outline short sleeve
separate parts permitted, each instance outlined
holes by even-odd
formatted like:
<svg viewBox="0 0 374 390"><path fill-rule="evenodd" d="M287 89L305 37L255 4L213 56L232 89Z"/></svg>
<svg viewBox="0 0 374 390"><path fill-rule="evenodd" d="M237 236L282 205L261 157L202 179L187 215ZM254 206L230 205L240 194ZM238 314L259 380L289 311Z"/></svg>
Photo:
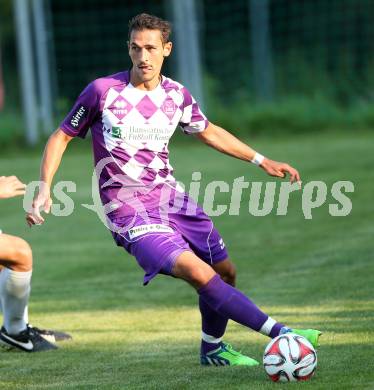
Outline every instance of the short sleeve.
<svg viewBox="0 0 374 390"><path fill-rule="evenodd" d="M183 95L183 101L181 109L182 111L182 116L179 122L179 124L185 133L189 134L198 133L203 131L207 128L209 123L207 118L202 112L196 101L187 89L184 86L181 91Z"/></svg>
<svg viewBox="0 0 374 390"><path fill-rule="evenodd" d="M62 122L60 128L67 134L72 137L79 137L84 138L98 113L99 105L99 99L98 92L95 86L94 81L85 88L76 101L72 109Z"/></svg>

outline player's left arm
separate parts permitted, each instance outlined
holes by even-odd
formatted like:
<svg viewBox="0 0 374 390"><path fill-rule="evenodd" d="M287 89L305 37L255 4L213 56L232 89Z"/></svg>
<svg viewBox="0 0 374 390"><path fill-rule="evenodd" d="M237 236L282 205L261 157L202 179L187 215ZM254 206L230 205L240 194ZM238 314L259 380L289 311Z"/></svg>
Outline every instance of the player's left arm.
<svg viewBox="0 0 374 390"><path fill-rule="evenodd" d="M299 172L287 163L279 162L266 158L261 155L249 146L241 141L232 134L224 129L210 122L208 126L204 131L195 134L202 142L223 153L248 162L253 162L260 166L266 173L272 176L284 178L289 173L291 183L296 182L301 183Z"/></svg>

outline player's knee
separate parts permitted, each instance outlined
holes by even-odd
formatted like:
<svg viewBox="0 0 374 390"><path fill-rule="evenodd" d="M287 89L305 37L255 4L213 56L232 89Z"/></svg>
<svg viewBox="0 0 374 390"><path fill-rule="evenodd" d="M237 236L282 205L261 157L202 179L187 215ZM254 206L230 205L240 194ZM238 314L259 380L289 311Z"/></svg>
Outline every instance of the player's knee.
<svg viewBox="0 0 374 390"><path fill-rule="evenodd" d="M205 270L199 269L192 269L194 270L190 270L188 277L189 277L189 281L194 285L200 286L205 285L208 281L209 279L204 271Z"/></svg>
<svg viewBox="0 0 374 390"><path fill-rule="evenodd" d="M208 264L191 253L186 251L180 255L175 263L172 271L172 275L178 278L180 278L186 281L190 284L197 289L202 287L207 284L212 277L216 274L215 270Z"/></svg>
<svg viewBox="0 0 374 390"><path fill-rule="evenodd" d="M17 242L17 247L15 248L13 257L14 257L12 266L11 267L14 271L23 272L27 272L32 270L32 250L30 246L27 242L23 240L19 240L18 244Z"/></svg>
<svg viewBox="0 0 374 390"><path fill-rule="evenodd" d="M188 272L187 278L188 282L196 288L200 288L207 284L212 277L214 276L215 272L205 267L200 267L196 268L191 268Z"/></svg>

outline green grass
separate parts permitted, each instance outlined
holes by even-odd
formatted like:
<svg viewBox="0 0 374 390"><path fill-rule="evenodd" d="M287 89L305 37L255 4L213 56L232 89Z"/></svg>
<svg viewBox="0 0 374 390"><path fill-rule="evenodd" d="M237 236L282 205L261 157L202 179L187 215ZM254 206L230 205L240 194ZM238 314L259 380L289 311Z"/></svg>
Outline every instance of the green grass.
<svg viewBox="0 0 374 390"><path fill-rule="evenodd" d="M24 225L20 199L2 201L0 205L0 226L6 232L22 236L31 243L34 251L33 289L30 304L31 322L38 326L67 330L75 339L60 345L60 349L54 352L28 355L14 352L0 352L0 389L211 389L215 388L244 389L300 388L307 389L374 389L372 370L374 334L373 240L374 228L372 149L374 135L367 133L345 134L333 133L327 135L256 139L255 147L263 153L276 159L288 160L300 169L304 182L323 179L330 187L336 180L352 180L355 185L352 214L343 218L329 216L327 205L335 200L329 195L327 204L313 211L313 220L304 220L301 208L301 193L292 193L287 216L276 216L274 211L267 217L253 217L247 213L249 194L245 189L240 215L215 218L216 225L222 234L238 270L238 287L275 318L295 327L314 327L325 331L318 352L318 367L315 377L307 383L285 385L273 384L266 377L263 368L202 368L198 362L200 328L196 294L183 282L159 275L148 287L141 287L142 272L133 259L114 244L110 235L94 214L79 204L90 203L90 183L92 172L92 158L89 150L73 144L66 154L57 178L77 182L77 193L71 195L76 205L74 213L66 218L50 216L44 226L29 229ZM214 180L224 180L231 184L239 175L255 181L268 179L260 170L212 151L196 141L192 144L176 144L172 146L172 163L180 180L189 182L192 171L202 171L204 183ZM1 174L16 174L26 182L37 179L39 156L29 152L0 157ZM260 360L268 339L231 322L225 339L250 355ZM228 205L231 195L221 193L217 200Z"/></svg>

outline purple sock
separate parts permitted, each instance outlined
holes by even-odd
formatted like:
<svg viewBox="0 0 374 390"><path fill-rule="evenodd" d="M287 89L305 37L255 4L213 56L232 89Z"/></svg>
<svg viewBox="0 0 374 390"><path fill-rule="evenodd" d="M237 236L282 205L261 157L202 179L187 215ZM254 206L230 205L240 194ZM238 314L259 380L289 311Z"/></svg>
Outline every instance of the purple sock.
<svg viewBox="0 0 374 390"><path fill-rule="evenodd" d="M204 286L198 290L201 299L205 301L209 306L223 317L229 318L237 322L254 330L273 337L277 336L284 325L276 322L270 317L264 313L248 298L241 292L223 281L217 273L205 286Z"/></svg>
<svg viewBox="0 0 374 390"><path fill-rule="evenodd" d="M272 328L269 334L270 337L273 338L277 337L281 332L281 329L285 327L285 325L280 323L276 323Z"/></svg>
<svg viewBox="0 0 374 390"><path fill-rule="evenodd" d="M201 353L205 354L219 347L220 342L210 342L212 338L219 339L224 335L228 321L228 318L221 315L217 312L212 309L200 296L199 298L199 306L202 318L202 328L203 336L206 340L202 340L201 347Z"/></svg>

